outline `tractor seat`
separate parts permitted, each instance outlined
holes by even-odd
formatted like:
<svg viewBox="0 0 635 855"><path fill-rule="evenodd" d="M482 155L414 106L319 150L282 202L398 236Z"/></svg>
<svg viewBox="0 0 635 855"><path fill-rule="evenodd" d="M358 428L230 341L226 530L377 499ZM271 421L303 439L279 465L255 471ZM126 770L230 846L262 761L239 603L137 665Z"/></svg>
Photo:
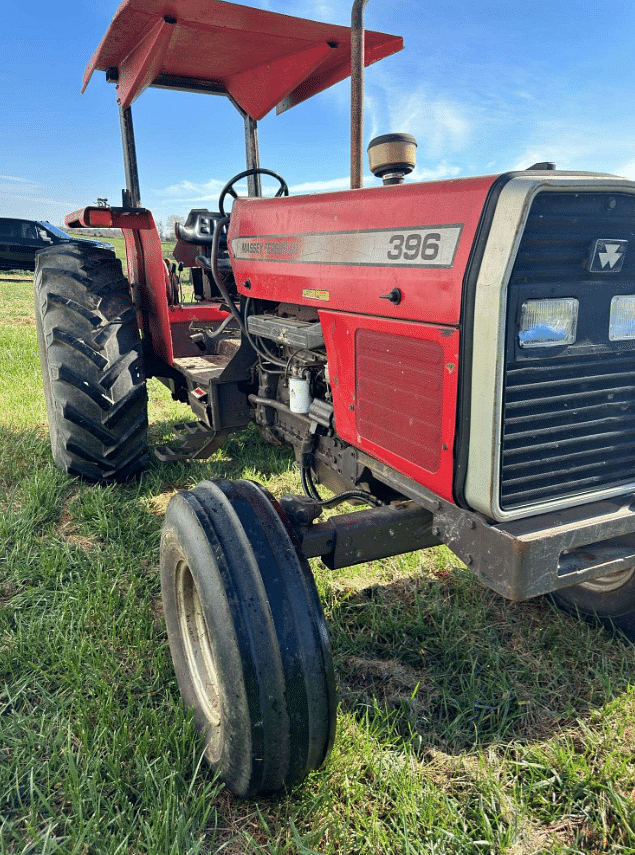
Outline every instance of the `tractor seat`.
<svg viewBox="0 0 635 855"><path fill-rule="evenodd" d="M220 213L216 212L211 212L206 209L194 209L189 212L185 223L175 223L175 232L177 239L192 244L203 246L210 246L212 245L216 223L222 218Z"/></svg>
<svg viewBox="0 0 635 855"><path fill-rule="evenodd" d="M201 269L197 262L197 257L201 254L210 259L215 230L219 221L224 219L219 212L211 212L206 209L194 209L189 212L185 223L175 222L175 233L177 241L172 254L175 260L183 266L191 269L191 277L196 301L209 301L218 298L220 294L210 275ZM218 268L228 280L231 276L231 266L228 253L226 232L222 231L220 235L217 260Z"/></svg>

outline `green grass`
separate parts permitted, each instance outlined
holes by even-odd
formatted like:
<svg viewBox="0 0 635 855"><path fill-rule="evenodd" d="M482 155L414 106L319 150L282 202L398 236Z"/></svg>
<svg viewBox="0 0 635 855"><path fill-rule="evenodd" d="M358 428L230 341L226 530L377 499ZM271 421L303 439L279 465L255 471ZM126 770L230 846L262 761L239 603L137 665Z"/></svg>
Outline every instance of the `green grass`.
<svg viewBox="0 0 635 855"><path fill-rule="evenodd" d="M254 429L233 437L212 461L166 465L154 460L138 483L103 488L83 484L60 473L51 463L29 288L27 283L0 282L0 670L0 854L155 855L178 853L376 855L513 855L635 853L635 700L632 644L559 613L544 600L511 605L485 589L443 548L331 573L313 563L332 638L340 700L337 741L327 764L300 786L278 798L243 801L231 798L201 761L201 745L181 705L165 636L158 573L158 546L163 510L174 491L214 476L255 478L277 494L300 490L291 455L263 443ZM152 441L166 441L173 423L189 416L160 385L150 384Z"/></svg>
<svg viewBox="0 0 635 855"><path fill-rule="evenodd" d="M112 244L118 257L120 258L125 272L127 268L125 250L125 243L123 237L95 237L94 239L103 241ZM162 247L163 253L166 258L172 258L172 252L174 248L175 240L162 242Z"/></svg>

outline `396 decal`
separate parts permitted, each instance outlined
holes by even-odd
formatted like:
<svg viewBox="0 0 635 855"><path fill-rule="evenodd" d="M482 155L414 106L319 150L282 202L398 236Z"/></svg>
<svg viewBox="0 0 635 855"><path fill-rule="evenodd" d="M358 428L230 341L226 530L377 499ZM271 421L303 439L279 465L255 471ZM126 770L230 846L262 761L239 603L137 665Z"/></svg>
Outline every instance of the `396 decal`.
<svg viewBox="0 0 635 855"><path fill-rule="evenodd" d="M420 259L429 262L433 261L438 257L442 235L438 232L422 233L419 231L415 232L393 234L388 240L392 248L387 253L387 258L392 261L402 260L415 262Z"/></svg>
<svg viewBox="0 0 635 855"><path fill-rule="evenodd" d="M418 226L395 226L389 228L334 232L299 233L280 235L243 235L233 238L231 248L235 259L285 264L335 265L389 267L452 268L464 224L451 224L429 224Z"/></svg>

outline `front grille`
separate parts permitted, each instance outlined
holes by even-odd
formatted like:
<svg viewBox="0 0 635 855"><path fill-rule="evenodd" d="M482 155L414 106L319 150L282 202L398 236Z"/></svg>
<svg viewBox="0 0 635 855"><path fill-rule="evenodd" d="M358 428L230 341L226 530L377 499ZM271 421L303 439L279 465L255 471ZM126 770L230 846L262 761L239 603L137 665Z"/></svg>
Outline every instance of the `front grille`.
<svg viewBox="0 0 635 855"><path fill-rule="evenodd" d="M534 364L528 361L510 364L507 369L504 414L504 433L502 462L501 505L506 508L618 486L635 480L635 353L627 352L584 357L552 359Z"/></svg>
<svg viewBox="0 0 635 855"><path fill-rule="evenodd" d="M599 493L635 482L635 350L632 342L609 342L608 329L611 297L615 294L635 294L635 198L625 194L591 193L544 193L534 200L509 285L506 358L503 392L500 503L504 510L575 497L580 494ZM579 301L578 335L572 347L544 348L529 352L520 348L517 339L518 319L524 299L575 296ZM629 240L629 244L621 273L590 274L585 268L589 249L597 238Z"/></svg>

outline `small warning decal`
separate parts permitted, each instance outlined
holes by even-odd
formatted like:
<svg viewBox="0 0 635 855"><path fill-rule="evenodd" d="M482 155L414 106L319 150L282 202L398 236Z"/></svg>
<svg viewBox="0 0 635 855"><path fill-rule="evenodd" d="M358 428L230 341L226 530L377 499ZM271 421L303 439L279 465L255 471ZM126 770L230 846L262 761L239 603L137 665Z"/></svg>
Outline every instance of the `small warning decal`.
<svg viewBox="0 0 635 855"><path fill-rule="evenodd" d="M330 301L330 292L326 290L314 289L303 289L302 293L302 297L306 299L320 300L326 302Z"/></svg>

